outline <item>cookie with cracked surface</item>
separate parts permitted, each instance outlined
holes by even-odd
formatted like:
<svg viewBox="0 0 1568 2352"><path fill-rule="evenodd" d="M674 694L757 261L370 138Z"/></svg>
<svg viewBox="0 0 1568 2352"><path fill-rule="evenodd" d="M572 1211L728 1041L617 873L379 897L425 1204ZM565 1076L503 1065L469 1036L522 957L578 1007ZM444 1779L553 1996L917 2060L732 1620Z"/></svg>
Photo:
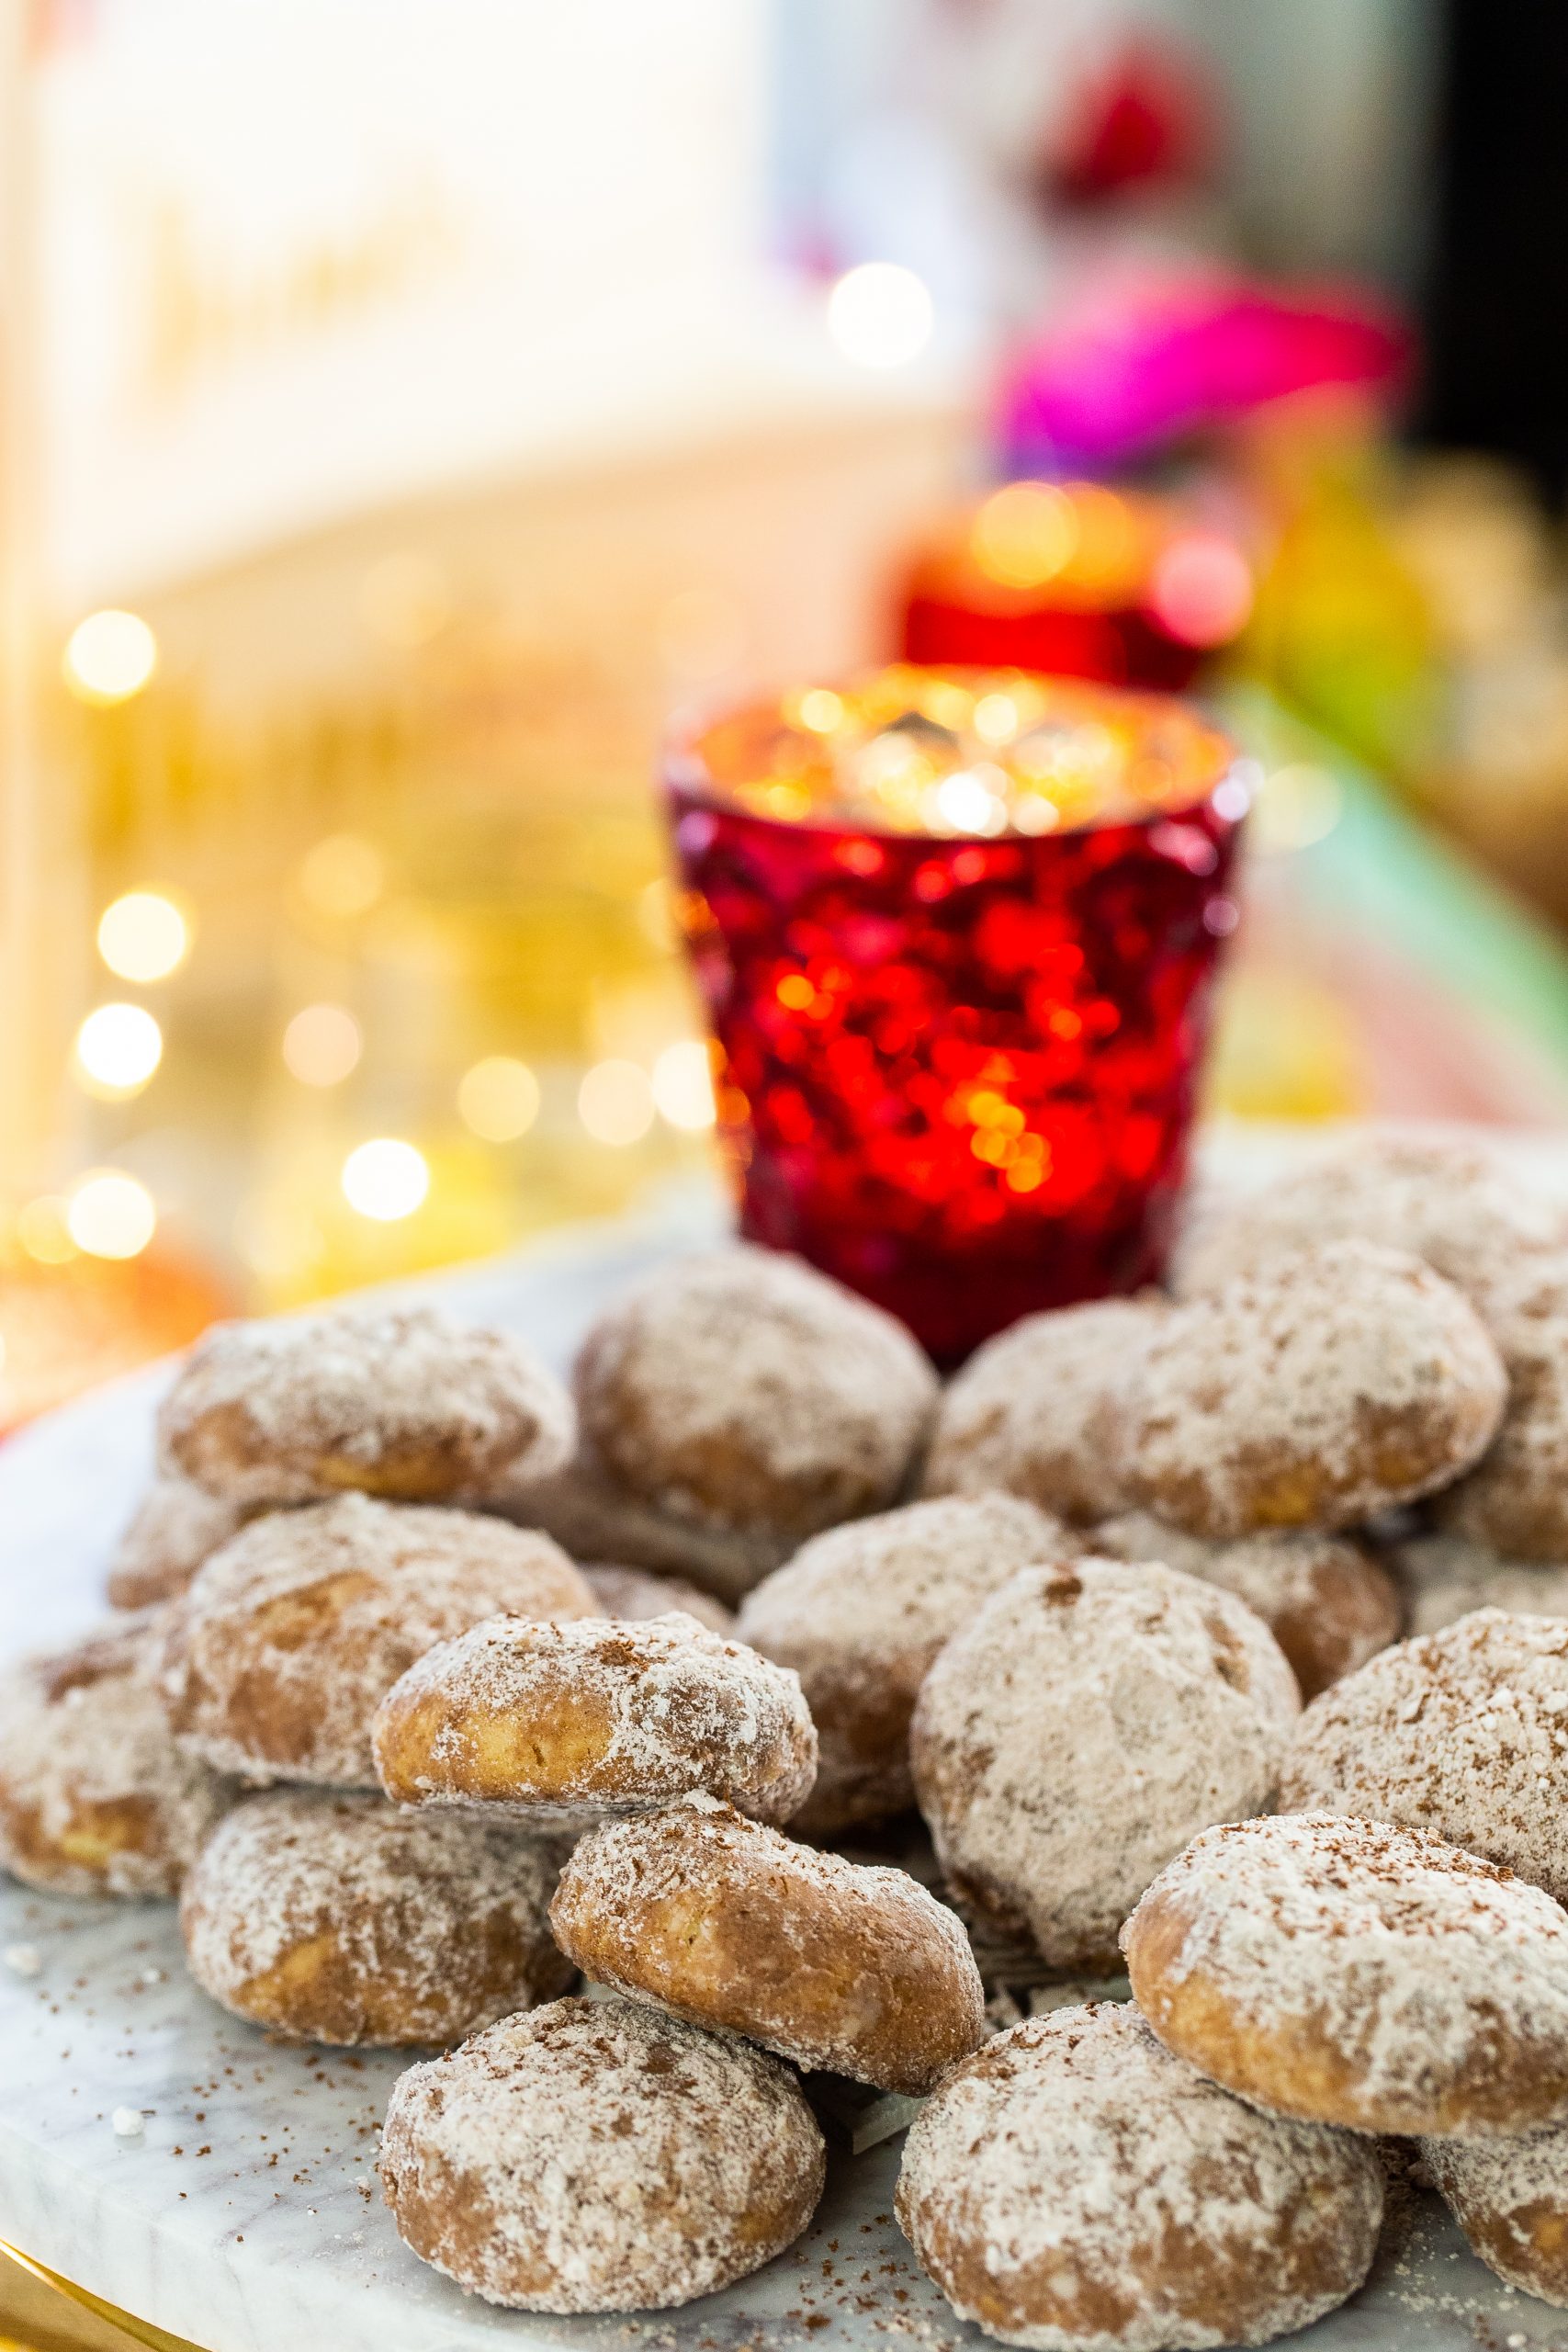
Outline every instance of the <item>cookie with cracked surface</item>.
<svg viewBox="0 0 1568 2352"><path fill-rule="evenodd" d="M1432 2182L1451 2211L1473 2252L1504 2281L1560 2308L1568 2307L1568 2125L1522 2136L1482 2141L1425 2138L1416 2143Z"/></svg>
<svg viewBox="0 0 1568 2352"><path fill-rule="evenodd" d="M1363 2282L1376 2247L1384 2188L1374 2146L1340 2132L1261 2114L1204 2080L1163 2047L1133 2007L1088 2004L1014 2025L958 2070L915 2120L906 2143L895 2204L898 2221L923 2267L959 2314L1001 2342L1052 2352L1188 2352L1188 2347L1261 2344L1301 2328L1339 2304Z"/></svg>
<svg viewBox="0 0 1568 2352"><path fill-rule="evenodd" d="M1247 1603L1269 1625L1296 1676L1303 1700L1310 1701L1400 1637L1404 1610L1399 1587L1386 1566L1349 1535L1279 1530L1226 1543L1210 1542L1168 1527L1147 1512L1132 1512L1101 1523L1085 1538L1085 1548L1098 1555L1133 1561L1156 1561L1221 1587Z"/></svg>
<svg viewBox="0 0 1568 2352"><path fill-rule="evenodd" d="M201 1567L172 1618L163 1682L171 1724L183 1748L224 1770L261 1781L280 1779L345 1787L377 1787L368 1734L377 1704L408 1668L435 1644L503 1608L520 1617L588 1617L598 1605L575 1566L549 1539L479 1514L429 1506L398 1505L353 1495L255 1520Z"/></svg>
<svg viewBox="0 0 1568 2352"><path fill-rule="evenodd" d="M710 2035L633 2001L566 1999L498 2024L443 2058L410 2069L392 2088L378 2161L384 2192L400 2235L417 2255L468 2291L506 2308L555 2312L628 2312L678 2307L753 2273L792 2244L810 2222L824 2184L823 2137L793 2075L780 2061L739 2041Z"/></svg>
<svg viewBox="0 0 1568 2352"><path fill-rule="evenodd" d="M987 1597L1020 1568L1042 1560L1065 1558L1076 1548L1059 1523L1017 1495L991 1494L937 1498L843 1525L815 1537L746 1598L738 1624L739 1637L798 1674L818 1733L818 1780L792 1826L808 1835L824 1835L897 1813L915 1803L908 1759L909 1724L919 1686L938 1652Z"/></svg>
<svg viewBox="0 0 1568 2352"><path fill-rule="evenodd" d="M335 2045L394 2046L447 2044L567 1990L574 1972L551 1938L547 1912L561 1859L559 1845L479 1821L399 1812L378 1796L298 1789L274 1792L241 1803L209 1839L184 1883L180 1918L190 1972L202 1989L231 2012L293 2039Z"/></svg>
<svg viewBox="0 0 1568 2352"><path fill-rule="evenodd" d="M1502 1419L1508 1385L1495 1345L1463 1295L1413 1256L1353 1240L1281 1259L1170 1312L1140 1356L1128 1410L1129 1480L1138 1502L1168 1523L1211 1540L1228 1540L1274 1528L1340 1529L1450 1485L1485 1453Z"/></svg>
<svg viewBox="0 0 1568 2352"><path fill-rule="evenodd" d="M1122 1939L1135 2000L1167 2045L1221 2086L1272 2112L1373 2133L1487 2136L1528 2132L1568 2116L1568 1917L1543 1891L1425 1832L1327 1815L1287 1815L1206 1829L1152 1884L1125 1925Z"/></svg>
<svg viewBox="0 0 1568 2352"><path fill-rule="evenodd" d="M175 1747L159 1690L158 1673L171 1612L162 1607L123 1615L65 1648L12 1664L0 1678L0 1863L29 1885L73 1894L174 1896L207 1835L234 1798L233 1786Z"/></svg>
<svg viewBox="0 0 1568 2352"><path fill-rule="evenodd" d="M1066 1566L1027 1567L1001 1588L937 1657L916 1702L910 1746L915 1791L959 1909L999 1941L1028 1938L1049 1965L1068 1973L1114 1973L1117 1930L1145 1886L1202 1826L1259 1810L1269 1802L1299 1696L1290 1668L1264 1623L1231 1595L1166 1567L1082 1557Z"/></svg>
<svg viewBox="0 0 1568 2352"><path fill-rule="evenodd" d="M1562 1209L1521 1182L1484 1148L1447 1138L1390 1131L1356 1137L1329 1150L1257 1193L1221 1200L1207 1216L1201 1212L1177 1245L1170 1282L1179 1297L1214 1291L1241 1272L1254 1272L1273 1258L1344 1240L1363 1240L1413 1254L1463 1292L1488 1323L1495 1305L1508 1296L1536 1261L1560 1249L1564 1238Z"/></svg>
<svg viewBox="0 0 1568 2352"><path fill-rule="evenodd" d="M578 1357L573 1384L584 1439L611 1481L671 1521L797 1543L824 1527L892 1503L903 1487L927 1433L938 1387L931 1365L901 1323L795 1259L756 1248L739 1246L665 1265L632 1289L593 1325Z"/></svg>
<svg viewBox="0 0 1568 2352"><path fill-rule="evenodd" d="M396 1803L491 1806L539 1826L586 1826L601 1817L649 1812L694 1791L705 1791L761 1819L783 1820L798 1808L816 1773L817 1738L796 1675L676 1612L635 1623L590 1617L572 1623L531 1623L515 1617L492 1618L423 1657L387 1695L375 1718L374 1748L381 1786Z"/></svg>
<svg viewBox="0 0 1568 2352"><path fill-rule="evenodd" d="M260 1320L220 1325L196 1343L158 1414L160 1465L238 1505L264 1508L321 1499L349 1490L415 1503L468 1500L504 1477L547 1473L569 1459L576 1433L570 1397L561 1384L521 1341L501 1332L459 1325L430 1308L375 1308L301 1319Z"/></svg>
<svg viewBox="0 0 1568 2352"><path fill-rule="evenodd" d="M887 2091L929 2092L948 2067L977 2047L986 2031L984 1990L961 1921L901 1870L861 1865L804 1845L700 1795L641 1819L606 1824L581 1839L565 1868L550 1913L557 1939L592 1979L705 2027L740 2034L809 2069L833 2071Z"/></svg>
<svg viewBox="0 0 1568 2352"><path fill-rule="evenodd" d="M1296 1728L1281 1770L1280 1804L1287 1811L1347 1815L1424 1830L1513 1871L1562 1902L1568 1899L1568 1860L1561 1828L1568 1796L1568 1618L1513 1614L1490 1607L1389 1649L1308 1707Z"/></svg>
<svg viewBox="0 0 1568 2352"><path fill-rule="evenodd" d="M983 1345L943 1390L923 1485L928 1495L1010 1490L1076 1525L1113 1515L1128 1504L1124 1400L1136 1358L1169 1309L1167 1300L1148 1294L1134 1299L1112 1299L1028 1316Z"/></svg>

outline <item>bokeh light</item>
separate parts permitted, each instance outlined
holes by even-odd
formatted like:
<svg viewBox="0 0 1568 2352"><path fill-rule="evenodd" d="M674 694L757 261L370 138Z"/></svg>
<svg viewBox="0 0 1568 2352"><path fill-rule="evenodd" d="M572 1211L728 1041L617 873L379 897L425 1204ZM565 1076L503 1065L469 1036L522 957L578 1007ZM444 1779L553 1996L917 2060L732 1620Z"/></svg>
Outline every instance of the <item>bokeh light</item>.
<svg viewBox="0 0 1568 2352"><path fill-rule="evenodd" d="M16 1216L16 1235L22 1250L38 1263L51 1265L64 1263L76 1254L77 1247L68 1227L68 1203L58 1194L39 1195L24 1204Z"/></svg>
<svg viewBox="0 0 1568 2352"><path fill-rule="evenodd" d="M463 1076L457 1089L458 1114L472 1132L487 1142L504 1143L519 1139L535 1124L540 1106L540 1087L533 1070L525 1063L512 1057L491 1056L476 1062Z"/></svg>
<svg viewBox="0 0 1568 2352"><path fill-rule="evenodd" d="M66 1227L71 1240L85 1254L110 1260L128 1260L140 1254L150 1243L157 1226L156 1209L152 1194L140 1181L120 1170L102 1169L90 1171L73 1187L66 1204Z"/></svg>
<svg viewBox="0 0 1568 2352"><path fill-rule="evenodd" d="M190 945L190 929L186 917L174 901L158 892L140 890L124 893L104 910L96 932L97 951L107 968L123 979L144 984L168 978L185 960Z"/></svg>
<svg viewBox="0 0 1568 2352"><path fill-rule="evenodd" d="M329 1088L348 1078L360 1060L363 1045L360 1026L351 1012L339 1004L324 1001L305 1006L290 1019L283 1034L281 1050L286 1068L299 1082L316 1088Z"/></svg>
<svg viewBox="0 0 1568 2352"><path fill-rule="evenodd" d="M698 1132L713 1126L716 1115L708 1046L701 1040L682 1040L663 1049L655 1060L651 1075L651 1091L658 1110L671 1125L687 1132Z"/></svg>
<svg viewBox="0 0 1568 2352"><path fill-rule="evenodd" d="M827 316L829 333L841 353L857 366L890 369L908 364L928 345L934 328L934 305L926 285L912 270L890 262L868 262L853 267L837 280L829 297Z"/></svg>
<svg viewBox="0 0 1568 2352"><path fill-rule="evenodd" d="M360 1216L390 1223L410 1216L423 1204L430 1189L430 1171L423 1155L412 1145L399 1138L382 1137L369 1140L350 1152L342 1166L341 1185L344 1199Z"/></svg>
<svg viewBox="0 0 1568 2352"><path fill-rule="evenodd" d="M90 1091L111 1096L124 1096L142 1088L156 1071L163 1056L163 1035L157 1020L144 1008L131 1003L117 1002L98 1006L83 1020L76 1035L74 1051L78 1075Z"/></svg>
<svg viewBox="0 0 1568 2352"><path fill-rule="evenodd" d="M795 713L799 724L809 731L825 735L831 734L842 722L845 709L841 696L832 689L818 687L808 689L800 695Z"/></svg>
<svg viewBox="0 0 1568 2352"><path fill-rule="evenodd" d="M1251 570L1242 553L1228 540L1213 533L1190 532L1173 537L1156 559L1150 580L1149 606L1168 634L1184 644L1205 648L1225 644L1237 635L1252 613L1254 595Z"/></svg>
<svg viewBox="0 0 1568 2352"><path fill-rule="evenodd" d="M1049 483L1019 481L998 489L980 507L971 533L971 548L980 570L1002 585L1024 589L1042 586L1066 569L1078 548L1079 528L1073 503L1064 491Z"/></svg>
<svg viewBox="0 0 1568 2352"><path fill-rule="evenodd" d="M579 1089L578 1108L582 1125L593 1140L616 1148L627 1148L641 1139L652 1125L656 1105L649 1074L637 1063L613 1057L592 1067L585 1074Z"/></svg>
<svg viewBox="0 0 1568 2352"><path fill-rule="evenodd" d="M131 698L150 682L158 662L157 640L150 626L137 615L121 609L104 609L86 616L72 632L63 653L62 668L66 686L78 699L97 706L111 706Z"/></svg>
<svg viewBox="0 0 1568 2352"><path fill-rule="evenodd" d="M385 862L377 845L355 833L344 832L323 838L305 855L299 873L301 894L315 912L339 919L349 919L367 912L381 897L386 882Z"/></svg>
<svg viewBox="0 0 1568 2352"><path fill-rule="evenodd" d="M1257 798L1250 834L1257 849L1263 854L1288 853L1303 849L1326 837L1340 820L1344 797L1337 779L1328 769L1305 762L1285 764L1269 775Z"/></svg>

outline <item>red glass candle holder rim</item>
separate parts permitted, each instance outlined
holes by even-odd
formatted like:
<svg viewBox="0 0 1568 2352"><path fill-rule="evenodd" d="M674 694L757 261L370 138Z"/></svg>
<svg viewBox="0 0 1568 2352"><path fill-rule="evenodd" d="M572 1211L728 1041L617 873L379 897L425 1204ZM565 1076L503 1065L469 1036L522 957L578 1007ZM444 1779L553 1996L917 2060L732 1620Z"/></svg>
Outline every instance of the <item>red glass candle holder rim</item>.
<svg viewBox="0 0 1568 2352"><path fill-rule="evenodd" d="M855 821L852 816L792 818L769 815L738 803L715 784L697 747L702 738L723 719L782 702L782 695L728 695L682 707L669 718L661 740L660 775L666 787L684 801L745 820L748 825L789 836L860 834L949 852L983 837L958 833L928 833L919 830L887 831ZM1251 805L1262 775L1258 762L1242 750L1225 727L1200 711L1207 725L1230 746L1231 757L1211 784L1190 800L1082 823L1046 834L987 836L986 846L1008 840L1026 840L1032 847L1075 839L1105 826L1131 831L1150 830L1210 807L1225 824L1238 825ZM1102 690L1112 698L1199 708L1182 696L1109 688ZM1216 796L1238 785L1246 796L1246 807L1215 807ZM1085 681L1067 677L1061 683L1081 689ZM1054 683L1047 673L1029 673L1030 677ZM961 670L942 672L961 678Z"/></svg>

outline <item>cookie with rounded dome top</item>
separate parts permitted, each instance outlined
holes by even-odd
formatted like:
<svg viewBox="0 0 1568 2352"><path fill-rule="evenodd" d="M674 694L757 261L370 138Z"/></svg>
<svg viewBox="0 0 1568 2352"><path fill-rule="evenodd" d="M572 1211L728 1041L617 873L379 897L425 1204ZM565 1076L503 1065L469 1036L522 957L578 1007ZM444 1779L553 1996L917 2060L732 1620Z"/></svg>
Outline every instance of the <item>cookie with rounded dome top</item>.
<svg viewBox="0 0 1568 2352"><path fill-rule="evenodd" d="M122 1534L110 1564L107 1590L111 1607L132 1610L154 1605L182 1593L203 1561L238 1532L247 1516L243 1510L179 1476L156 1476Z"/></svg>
<svg viewBox="0 0 1568 2352"><path fill-rule="evenodd" d="M1386 1651L1309 1706L1297 1726L1281 1771L1280 1802L1285 1810L1348 1815L1425 1830L1513 1871L1562 1902L1568 1900L1568 1855L1561 1828L1568 1797L1568 1617L1524 1616L1488 1607Z"/></svg>
<svg viewBox="0 0 1568 2352"><path fill-rule="evenodd" d="M1455 1535L1425 1534L1404 1539L1391 1547L1389 1557L1405 1594L1411 1636L1432 1634L1479 1609L1495 1608L1515 1614L1568 1618L1568 1558L1557 1563L1516 1560L1501 1556L1489 1547Z"/></svg>
<svg viewBox="0 0 1568 2352"><path fill-rule="evenodd" d="M1491 1324L1509 1380L1508 1402L1494 1443L1470 1473L1438 1499L1435 1515L1444 1530L1512 1557L1554 1562L1568 1558L1568 1255L1542 1261L1492 1314Z"/></svg>
<svg viewBox="0 0 1568 2352"><path fill-rule="evenodd" d="M1030 1938L1049 1966L1065 1973L1114 1974L1117 1928L1156 1873L1206 1824L1258 1811L1269 1803L1299 1696L1290 1668L1262 1621L1229 1594L1161 1566L1084 1558L1064 1566L1027 1567L994 1594L937 1657L917 1699L910 1738L914 1785L949 1886L963 1911L1000 1940Z"/></svg>
<svg viewBox="0 0 1568 2352"><path fill-rule="evenodd" d="M1134 1561L1156 1561L1219 1586L1247 1604L1270 1627L1296 1677L1303 1700L1310 1700L1399 1638L1404 1610L1399 1588L1387 1567L1350 1536L1303 1531L1273 1531L1227 1543L1210 1542L1167 1526L1147 1512L1131 1512L1100 1524L1083 1541L1095 1555Z"/></svg>
<svg viewBox="0 0 1568 2352"><path fill-rule="evenodd" d="M1560 1249L1565 1238L1562 1209L1520 1182L1483 1148L1447 1138L1388 1130L1351 1138L1250 1194L1221 1199L1183 1234L1173 1258L1170 1286L1182 1298L1217 1290L1239 1273L1256 1272L1271 1259L1346 1240L1362 1240L1415 1255L1463 1292L1488 1322L1495 1303L1511 1294L1533 1261Z"/></svg>
<svg viewBox="0 0 1568 2352"><path fill-rule="evenodd" d="M938 1384L929 1362L901 1323L795 1259L756 1248L739 1246L664 1265L622 1297L590 1330L578 1358L573 1382L584 1440L612 1482L672 1521L798 1542L827 1525L890 1505L905 1484L927 1433Z"/></svg>
<svg viewBox="0 0 1568 2352"><path fill-rule="evenodd" d="M487 1822L397 1811L378 1795L290 1788L251 1798L231 1813L206 1844L184 1884L181 1922L191 1974L205 1992L235 2014L295 2039L335 2045L413 2046L447 2043L567 1990L574 1973L550 1935L547 1910L558 1871L561 1847Z"/></svg>
<svg viewBox="0 0 1568 2352"><path fill-rule="evenodd" d="M494 1617L423 1656L388 1693L376 1716L373 1747L381 1786L398 1804L484 1805L540 1827L581 1827L602 1817L645 1813L694 1792L706 1792L762 1820L784 1820L798 1808L815 1778L818 1740L796 1675L674 1611L639 1623L589 1618L571 1623L533 1623L515 1617Z"/></svg>
<svg viewBox="0 0 1568 2352"><path fill-rule="evenodd" d="M829 2070L892 2092L928 2093L948 2067L977 2047L986 2031L984 1990L962 1923L900 1869L859 1865L797 1842L700 1794L651 1815L602 1825L580 1839L563 1872L549 1917L558 1943L591 1979L703 2026L746 2036L808 2070Z"/></svg>
<svg viewBox="0 0 1568 2352"><path fill-rule="evenodd" d="M1154 1882L1125 1925L1122 1939L1134 1998L1166 2045L1224 2087L1275 2113L1373 2133L1483 2136L1524 2132L1568 2117L1568 1915L1540 1889L1426 1832L1348 1817L1298 1813L1205 1829Z"/></svg>
<svg viewBox="0 0 1568 2352"><path fill-rule="evenodd" d="M497 1331L460 1326L429 1308L379 1307L326 1316L220 1325L196 1343L159 1412L160 1465L238 1505L266 1507L318 1500L349 1489L409 1502L470 1500L504 1477L547 1473L568 1460L575 1439L571 1402L561 1384L520 1340Z"/></svg>
<svg viewBox="0 0 1568 2352"><path fill-rule="evenodd" d="M1085 1524L1122 1510L1128 1501L1123 1401L1136 1357L1168 1311L1166 1300L1151 1293L1133 1299L1112 1299L1027 1316L983 1345L944 1388L922 1487L928 1495L1010 1490L1074 1524Z"/></svg>
<svg viewBox="0 0 1568 2352"><path fill-rule="evenodd" d="M793 1826L807 1835L826 1834L901 1811L915 1803L908 1759L909 1721L922 1679L943 1643L965 1623L978 1603L1025 1565L1067 1556L1074 1548L1060 1523L1016 1495L991 1494L937 1498L849 1523L818 1535L746 1597L738 1624L739 1637L798 1674L818 1734L818 1778Z"/></svg>
<svg viewBox="0 0 1568 2352"><path fill-rule="evenodd" d="M1298 2330L1338 2305L1362 2284L1376 2249L1384 2188L1374 2146L1346 2133L1266 2115L1229 2096L1167 2052L1132 2006L1088 2004L1024 2021L996 2038L951 2076L909 2129L895 2201L897 2218L921 2265L959 2314L1000 2342L1054 2352L1190 2352L1190 2347L1260 2344Z"/></svg>
<svg viewBox="0 0 1568 2352"><path fill-rule="evenodd" d="M1228 1540L1274 1528L1345 1528L1451 1484L1486 1451L1501 1420L1508 1386L1496 1348L1463 1295L1413 1256L1352 1240L1283 1258L1169 1312L1138 1359L1128 1403L1129 1481L1140 1504L1168 1523L1212 1540Z"/></svg>
<svg viewBox="0 0 1568 2352"><path fill-rule="evenodd" d="M1559 2307L1568 2307L1568 2125L1560 2124L1543 2131L1505 2139L1421 2138L1416 2146L1432 2183L1454 2215L1472 2251L1506 2283Z"/></svg>
<svg viewBox="0 0 1568 2352"><path fill-rule="evenodd" d="M631 2312L678 2307L753 2273L792 2244L810 2221L825 2181L823 2137L792 2072L775 2058L736 2039L710 2035L637 2002L565 1999L497 2024L443 2058L410 2068L390 2093L378 2165L398 2231L415 2254L468 2291L506 2308L555 2312Z"/></svg>
<svg viewBox="0 0 1568 2352"><path fill-rule="evenodd" d="M662 1577L636 1567L605 1563L583 1562L581 1571L604 1612L611 1618L637 1623L675 1611L694 1618L707 1630L728 1637L736 1632L736 1615L705 1591L678 1577Z"/></svg>
<svg viewBox="0 0 1568 2352"><path fill-rule="evenodd" d="M175 1748L160 1695L157 1678L170 1612L161 1607L123 1615L62 1649L13 1663L0 1676L0 1864L30 1885L73 1894L173 1896L209 1832L234 1799L233 1786Z"/></svg>
<svg viewBox="0 0 1568 2352"><path fill-rule="evenodd" d="M377 1784L368 1736L376 1706L410 1665L435 1644L502 1609L523 1617L587 1617L597 1612L594 1597L571 1562L548 1538L476 1513L346 1495L334 1501L257 1518L201 1567L172 1618L163 1680L170 1721L184 1750L259 1781L277 1779L373 1789Z"/></svg>

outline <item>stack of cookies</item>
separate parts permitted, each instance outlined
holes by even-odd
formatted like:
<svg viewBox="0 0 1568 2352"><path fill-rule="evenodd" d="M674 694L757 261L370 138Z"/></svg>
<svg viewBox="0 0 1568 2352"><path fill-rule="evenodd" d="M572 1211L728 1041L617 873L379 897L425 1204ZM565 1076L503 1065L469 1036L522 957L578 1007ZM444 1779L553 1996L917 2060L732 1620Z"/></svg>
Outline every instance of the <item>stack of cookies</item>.
<svg viewBox="0 0 1568 2352"><path fill-rule="evenodd" d="M22 1668L0 1705L0 1856L34 1884L180 1896L192 1974L240 2017L305 2040L444 2048L401 2078L386 2117L382 2180L407 2243L471 2292L527 2310L626 2310L679 2304L755 2270L806 2227L823 2182L824 2143L800 2074L929 2098L908 2142L897 2211L919 2258L957 2310L1005 2342L1067 2347L1256 2344L1300 2326L1355 2291L1373 2256L1383 2193L1377 2134L1411 2137L1481 2254L1512 2281L1568 2302L1568 1877L1554 1827L1568 1784L1568 1256L1560 1219L1469 1150L1398 1139L1356 1145L1267 1194L1194 1216L1165 1293L1028 1317L981 1351L945 1388L899 1325L795 1261L739 1247L660 1269L588 1332L569 1393L517 1342L414 1311L220 1329L192 1354L162 1411L159 1478L114 1564L118 1622L71 1652ZM1117 1996L1062 2006L1086 1978Z"/></svg>

